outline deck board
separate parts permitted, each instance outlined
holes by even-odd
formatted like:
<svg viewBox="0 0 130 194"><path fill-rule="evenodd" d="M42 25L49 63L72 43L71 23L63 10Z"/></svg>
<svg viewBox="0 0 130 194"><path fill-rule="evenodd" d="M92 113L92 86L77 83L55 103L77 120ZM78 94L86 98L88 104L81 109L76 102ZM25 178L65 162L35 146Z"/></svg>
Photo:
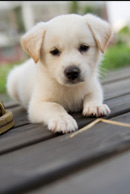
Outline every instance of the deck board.
<svg viewBox="0 0 130 194"><path fill-rule="evenodd" d="M19 188L23 188L27 189L31 184L35 182L35 186L41 184L51 181L61 175L68 173L72 170L74 170L90 163L90 161L93 162L98 159L99 160L113 153L119 152L126 147L130 146L130 128L125 127L121 127L108 124L101 123L94 127L90 130L86 131L72 138L69 137L69 134L57 137L50 140L41 142L7 154L2 156L0 163L0 173L4 174L0 180L1 184L0 191L1 193L7 191L7 190L14 193L18 191ZM128 122L130 117L130 113L126 113L126 116L123 115L123 120ZM6 183L9 179L8 187L7 189Z"/></svg>
<svg viewBox="0 0 130 194"><path fill-rule="evenodd" d="M102 83L105 84L111 83L119 80L130 78L130 67L129 66L127 67L121 68L117 70L110 71L106 70L101 80Z"/></svg>
<svg viewBox="0 0 130 194"><path fill-rule="evenodd" d="M30 192L27 193L30 194L60 194L62 190L62 194L70 193L73 194L87 194L85 193L92 194L129 194L130 192L130 181L129 183L130 177L130 170L129 166L130 156L130 151L124 153L111 158L100 163L88 169L84 169L65 177L60 179L55 183L56 182L53 183Z"/></svg>
<svg viewBox="0 0 130 194"><path fill-rule="evenodd" d="M124 94L128 94L130 91L130 78L127 79L119 80L115 82L107 84L105 84L103 88L104 88L104 95L106 100L112 98L114 98L120 96Z"/></svg>
<svg viewBox="0 0 130 194"><path fill-rule="evenodd" d="M10 134L8 133L7 133L3 136L1 136L0 145L0 155L19 149L23 147L25 147L36 143L41 141L45 141L49 139L53 138L58 135L52 133L44 127L41 125L35 124L32 124L24 126L10 130Z"/></svg>

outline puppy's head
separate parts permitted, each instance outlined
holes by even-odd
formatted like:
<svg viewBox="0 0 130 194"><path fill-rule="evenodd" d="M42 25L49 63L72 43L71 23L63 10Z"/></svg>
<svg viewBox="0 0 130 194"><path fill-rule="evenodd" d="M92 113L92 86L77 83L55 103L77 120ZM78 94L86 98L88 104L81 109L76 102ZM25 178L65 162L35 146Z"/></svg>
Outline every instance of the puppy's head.
<svg viewBox="0 0 130 194"><path fill-rule="evenodd" d="M104 53L106 47L111 37L112 33L111 29L108 23L101 19L96 16L89 14L82 16L74 14L67 14L69 15L64 15L56 17L48 22L44 23L42 22L38 24L31 30L22 37L22 45L28 54L33 58L35 63L39 61L43 64L48 71L50 76L57 80L60 84L67 85L73 85L78 84L87 80L92 74L96 70L96 66L100 61L101 53Z"/></svg>

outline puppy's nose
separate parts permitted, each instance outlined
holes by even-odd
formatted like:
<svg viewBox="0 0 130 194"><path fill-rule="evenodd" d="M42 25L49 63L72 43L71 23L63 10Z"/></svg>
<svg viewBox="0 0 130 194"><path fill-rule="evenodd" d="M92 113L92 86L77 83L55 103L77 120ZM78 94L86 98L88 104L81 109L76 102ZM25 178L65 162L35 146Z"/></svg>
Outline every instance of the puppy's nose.
<svg viewBox="0 0 130 194"><path fill-rule="evenodd" d="M72 65L74 66L70 66L66 68L64 72L66 77L70 80L72 81L79 77L80 75L80 69L76 66Z"/></svg>

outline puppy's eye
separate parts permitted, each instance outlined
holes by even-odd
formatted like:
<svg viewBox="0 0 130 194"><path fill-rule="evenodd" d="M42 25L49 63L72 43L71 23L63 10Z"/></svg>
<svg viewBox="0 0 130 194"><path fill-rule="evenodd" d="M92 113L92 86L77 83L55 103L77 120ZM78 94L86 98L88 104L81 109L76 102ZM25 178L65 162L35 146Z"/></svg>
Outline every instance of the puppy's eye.
<svg viewBox="0 0 130 194"><path fill-rule="evenodd" d="M60 51L56 48L51 51L50 52L51 54L55 56L59 56L60 55Z"/></svg>
<svg viewBox="0 0 130 194"><path fill-rule="evenodd" d="M89 46L82 44L81 46L80 44L79 51L82 52L86 52L89 48Z"/></svg>

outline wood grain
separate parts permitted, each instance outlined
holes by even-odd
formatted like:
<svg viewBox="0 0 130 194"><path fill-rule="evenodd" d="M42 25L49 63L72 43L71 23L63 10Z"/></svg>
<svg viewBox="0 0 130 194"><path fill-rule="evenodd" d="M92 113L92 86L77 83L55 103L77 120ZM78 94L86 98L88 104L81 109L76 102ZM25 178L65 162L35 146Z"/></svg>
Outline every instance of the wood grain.
<svg viewBox="0 0 130 194"><path fill-rule="evenodd" d="M69 138L69 135L59 136L50 140L41 142L7 154L2 156L0 162L0 171L1 175L0 182L0 192L3 193L9 191L15 193L17 193L19 189L28 189L32 187L32 183L35 188L41 184L45 184L48 182L53 181L62 175L63 176L67 173L71 172L71 170L76 170L83 166L95 161L96 159L100 160L108 156L113 153L119 152L126 147L130 146L130 132L129 128L118 127L118 128L114 125L112 126L108 124L101 123L87 131L80 134L74 138ZM128 121L130 117L130 113L126 113L128 114L123 115L123 120ZM8 180L8 188L6 183Z"/></svg>

